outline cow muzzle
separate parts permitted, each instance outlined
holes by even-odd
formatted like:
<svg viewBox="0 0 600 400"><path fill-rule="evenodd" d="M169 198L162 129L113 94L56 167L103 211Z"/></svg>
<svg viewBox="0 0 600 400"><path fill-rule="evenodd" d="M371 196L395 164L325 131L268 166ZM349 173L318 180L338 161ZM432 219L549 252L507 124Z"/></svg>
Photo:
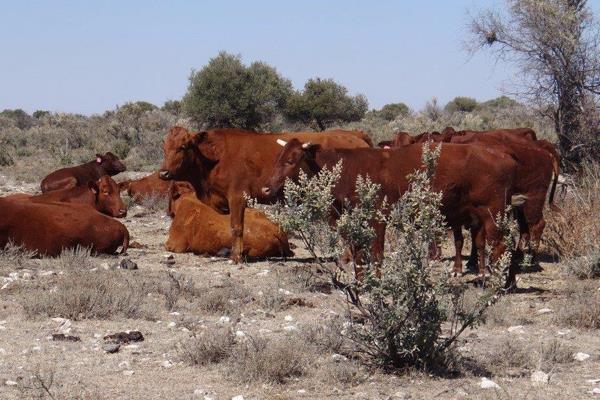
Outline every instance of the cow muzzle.
<svg viewBox="0 0 600 400"><path fill-rule="evenodd" d="M123 209L119 210L118 218L122 218L127 216L127 209Z"/></svg>
<svg viewBox="0 0 600 400"><path fill-rule="evenodd" d="M271 196L272 192L271 188L264 186L261 190L262 194L266 196Z"/></svg>
<svg viewBox="0 0 600 400"><path fill-rule="evenodd" d="M170 172L171 171L165 170L161 170L159 173L159 177L164 180L170 180L174 177L173 176Z"/></svg>

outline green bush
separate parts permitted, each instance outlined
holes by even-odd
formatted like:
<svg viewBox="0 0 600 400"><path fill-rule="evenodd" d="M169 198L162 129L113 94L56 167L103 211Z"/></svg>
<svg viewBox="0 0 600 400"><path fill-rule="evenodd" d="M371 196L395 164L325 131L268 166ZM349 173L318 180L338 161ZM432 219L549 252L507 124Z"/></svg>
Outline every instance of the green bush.
<svg viewBox="0 0 600 400"><path fill-rule="evenodd" d="M291 82L287 79L282 78L274 68L263 62L255 62L248 66L243 65L240 57L222 52L199 71L192 72L188 89L182 101L183 112L199 125L205 125L212 128L225 127L233 127L256 130L273 121L278 113L284 105L292 92Z"/></svg>
<svg viewBox="0 0 600 400"><path fill-rule="evenodd" d="M368 107L368 102L365 96L360 95L352 97L347 94L347 89L333 80L316 78L317 79L311 79L306 83L302 92L295 93L288 101L286 112L286 116L293 121L299 121L303 123L308 124L321 131L331 127L337 123L344 122L359 121L364 117Z"/></svg>

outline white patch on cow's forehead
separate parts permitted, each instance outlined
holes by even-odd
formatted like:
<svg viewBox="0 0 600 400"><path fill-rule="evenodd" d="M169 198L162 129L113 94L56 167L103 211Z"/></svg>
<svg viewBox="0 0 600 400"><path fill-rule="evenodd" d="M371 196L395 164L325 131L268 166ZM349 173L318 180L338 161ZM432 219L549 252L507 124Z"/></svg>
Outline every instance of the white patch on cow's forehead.
<svg viewBox="0 0 600 400"><path fill-rule="evenodd" d="M281 139L277 139L276 142L280 145L284 147L285 145L286 147L287 142Z"/></svg>

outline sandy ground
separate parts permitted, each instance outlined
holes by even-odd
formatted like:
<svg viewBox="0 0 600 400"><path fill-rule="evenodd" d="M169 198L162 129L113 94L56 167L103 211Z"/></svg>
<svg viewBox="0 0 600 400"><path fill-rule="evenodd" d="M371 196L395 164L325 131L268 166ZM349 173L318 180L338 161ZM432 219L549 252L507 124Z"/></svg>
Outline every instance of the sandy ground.
<svg viewBox="0 0 600 400"><path fill-rule="evenodd" d="M225 279L245 287L249 294L248 299L240 309L226 315L198 310L185 304L168 311L157 298L151 318L72 321L68 333L80 337L82 341L73 343L53 341L51 334L61 331L62 321L45 317L27 318L22 307L20 287L41 283L62 272L56 260L36 260L26 270L9 264L0 269L0 280L16 272L19 278L0 290L0 399L34 398L41 391L26 388L34 375L54 379L49 391L53 398L156 399L228 399L241 395L245 399L481 399L576 399L593 397L592 390L600 385L600 338L595 330L579 330L560 324L554 316L565 300L567 290L574 281L565 277L558 263L542 263L542 271L520 275L519 292L505 297L495 308L487 323L465 334L459 345L460 352L470 363L457 378L443 378L415 372L400 376L362 367L343 359L335 364L358 370L356 378L346 382L331 378L326 372L333 363L331 354L324 352L311 360L307 373L284 384L241 383L226 365L190 366L181 360L177 347L196 331L224 323L251 337L282 337L300 334L310 326L324 325L345 312L341 293L311 291L298 282L296 271L309 267L303 259L308 254L300 247L296 249L296 258L288 261L274 260L238 265L231 265L227 259L195 256L191 254L174 254L174 265L168 266L163 262L169 254L163 248L171 221L161 212L152 212L140 206L133 206L123 221L140 247L130 249L126 257L138 264L139 270L120 273L165 279L169 270L217 290ZM582 352L592 356L584 361L572 360L548 364L503 367L507 344L528 349L531 354L553 342L570 353ZM103 349L103 335L127 330L140 330L146 338L143 342L122 346L118 353L108 354ZM305 303L274 310L265 310L264 296L280 296L284 299L302 299ZM35 185L25 185L0 176L0 194L36 191ZM94 265L100 270L118 262L123 256L93 258ZM531 375L538 368L549 374L549 383L532 382ZM497 388L481 388L482 376L498 384Z"/></svg>

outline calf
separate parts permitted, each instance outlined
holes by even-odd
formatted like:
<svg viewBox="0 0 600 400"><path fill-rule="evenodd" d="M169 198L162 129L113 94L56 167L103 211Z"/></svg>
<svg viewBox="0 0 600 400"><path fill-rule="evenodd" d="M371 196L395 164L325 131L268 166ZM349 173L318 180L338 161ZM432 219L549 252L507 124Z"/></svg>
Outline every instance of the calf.
<svg viewBox="0 0 600 400"><path fill-rule="evenodd" d="M442 211L450 227L471 226L476 233L476 244L479 256L479 273L485 274L485 246L487 241L493 246L492 259L496 260L506 249L494 220L495 216L504 210L507 203L521 201L523 197L514 195L514 181L517 165L510 157L499 152L490 151L474 146L443 144L432 183L433 190L442 192ZM337 212L341 212L341 207L347 199L352 203L356 202L355 186L358 175L369 176L372 181L381 185L380 201L384 196L392 203L398 201L409 185L407 175L422 167L422 145L412 145L395 149L342 149L326 150L317 146L291 139L280 153L275 164L273 175L263 190L264 196L276 196L282 189L286 178L297 179L300 169L312 176L326 166L332 167L343 160L343 173L333 190ZM383 257L385 225L374 223L376 236L371 249L373 260L380 261ZM455 259L455 270L462 270L462 260ZM514 282L514 269L510 269L509 284Z"/></svg>
<svg viewBox="0 0 600 400"><path fill-rule="evenodd" d="M36 203L0 198L0 249L10 242L36 252L41 256L58 256L65 249L78 247L90 247L93 253L114 254L118 248L122 247L121 253L125 253L129 243L129 233L126 227L121 223L92 209L86 205L73 203L69 204L61 203Z"/></svg>
<svg viewBox="0 0 600 400"><path fill-rule="evenodd" d="M160 178L159 175L159 171L137 180L131 180L119 183L119 190L123 191L125 190L135 203L140 204L146 199L153 197L167 197L169 194L170 186L171 182Z"/></svg>
<svg viewBox="0 0 600 400"><path fill-rule="evenodd" d="M169 251L177 253L190 252L200 254L219 255L223 250L231 247L232 239L228 216L220 214L210 207L198 200L193 187L188 182L173 182L170 191L170 199L168 213L173 219L165 247ZM287 237L276 224L272 223L261 212L251 209L246 209L245 213L246 223L244 227L244 255L254 259L269 257L292 256Z"/></svg>
<svg viewBox="0 0 600 400"><path fill-rule="evenodd" d="M41 189L44 193L50 191L61 189L71 188L77 186L85 186L90 181L96 181L106 175L113 176L126 170L125 166L117 156L108 151L105 155L97 154L95 160L81 165L71 167L63 168L53 172L44 178L41 183Z"/></svg>

